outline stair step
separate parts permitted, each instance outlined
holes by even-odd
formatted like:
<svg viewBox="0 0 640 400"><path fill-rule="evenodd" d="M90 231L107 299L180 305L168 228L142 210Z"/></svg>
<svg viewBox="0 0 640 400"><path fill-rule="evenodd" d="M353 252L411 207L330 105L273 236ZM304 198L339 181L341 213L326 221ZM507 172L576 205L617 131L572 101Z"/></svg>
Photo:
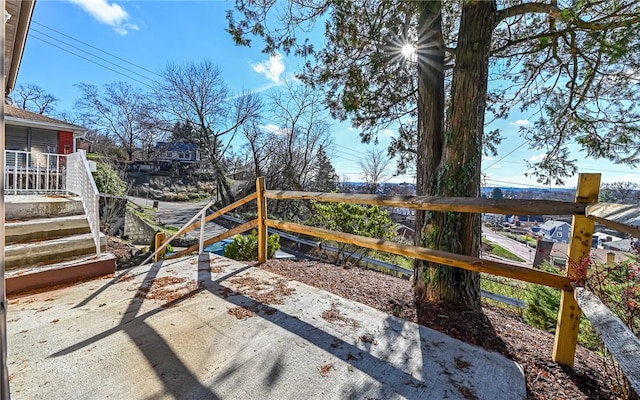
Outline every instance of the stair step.
<svg viewBox="0 0 640 400"><path fill-rule="evenodd" d="M66 236L82 234L91 232L87 219L85 215L73 215L73 216L39 219L35 219L24 221L9 222L5 224L5 244L22 243L58 238Z"/></svg>
<svg viewBox="0 0 640 400"><path fill-rule="evenodd" d="M5 272L5 285L7 295L11 295L16 294L30 290L39 289L100 277L114 273L116 268L116 257L110 253L103 253L99 256L95 255L65 262L38 267L17 269Z"/></svg>
<svg viewBox="0 0 640 400"><path fill-rule="evenodd" d="M79 197L72 195L5 195L5 218L7 221L20 220L27 220L54 217L58 217L84 214L84 208Z"/></svg>
<svg viewBox="0 0 640 400"><path fill-rule="evenodd" d="M5 267L7 270L25 266L32 266L50 264L58 262L75 257L90 255L96 252L92 233L87 233L60 238L27 243L12 244L5 247ZM106 237L101 233L101 248L106 249Z"/></svg>

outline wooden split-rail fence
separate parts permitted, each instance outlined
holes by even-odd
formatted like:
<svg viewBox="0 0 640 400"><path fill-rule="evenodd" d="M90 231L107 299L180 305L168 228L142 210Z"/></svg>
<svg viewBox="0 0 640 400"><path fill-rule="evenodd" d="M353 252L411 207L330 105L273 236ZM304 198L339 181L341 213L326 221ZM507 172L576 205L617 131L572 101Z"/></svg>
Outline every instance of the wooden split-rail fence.
<svg viewBox="0 0 640 400"><path fill-rule="evenodd" d="M264 177L256 180L256 192L207 216L207 210L213 205L213 201L207 204L182 228L169 238L159 234L156 239L156 250L145 262L163 255L167 244L179 236L200 228L200 239L198 244L170 256L170 258L181 257L196 251L203 252L204 247L252 229L258 228L258 261L263 264L267 258L267 231L269 227L289 232L302 234L450 266L519 280L561 290L561 299L552 358L555 362L573 367L575 357L580 319L583 310L618 362L633 388L640 393L640 340L594 296L583 288L576 288L569 276L580 279L588 272L578 267L590 252L595 222L636 237L640 237L640 208L636 206L598 202L600 182L600 174L580 174L575 202L540 200L491 199L473 198L417 196L384 196L378 195L266 190ZM320 202L338 202L406 208L420 210L468 213L488 213L526 215L571 215L573 219L565 276L523 266L483 259L384 240L359 236L290 222L267 218L267 200L312 200ZM204 224L254 200L257 202L257 218L211 238L204 239Z"/></svg>

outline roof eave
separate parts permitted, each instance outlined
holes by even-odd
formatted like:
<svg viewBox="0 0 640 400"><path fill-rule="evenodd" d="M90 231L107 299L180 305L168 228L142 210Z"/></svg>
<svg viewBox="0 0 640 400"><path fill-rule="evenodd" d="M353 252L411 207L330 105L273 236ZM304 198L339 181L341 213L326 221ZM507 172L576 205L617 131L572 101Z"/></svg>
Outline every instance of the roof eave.
<svg viewBox="0 0 640 400"><path fill-rule="evenodd" d="M18 22L15 41L14 43L10 67L6 77L5 90L5 96L11 93L15 87L20 66L23 55L29 29L31 22L36 0L23 0L18 17Z"/></svg>
<svg viewBox="0 0 640 400"><path fill-rule="evenodd" d="M5 115L5 122L8 124L19 126L33 127L47 129L51 129L61 131L71 131L75 136L79 136L84 135L87 131L87 129L81 128L76 126L72 126L63 124L56 124L54 123L37 121L14 117Z"/></svg>

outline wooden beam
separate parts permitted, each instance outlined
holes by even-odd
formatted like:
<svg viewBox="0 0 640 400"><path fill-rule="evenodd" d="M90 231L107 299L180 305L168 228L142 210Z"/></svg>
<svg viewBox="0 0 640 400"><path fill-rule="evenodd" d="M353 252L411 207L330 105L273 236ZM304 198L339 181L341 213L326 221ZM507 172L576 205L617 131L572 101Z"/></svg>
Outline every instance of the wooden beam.
<svg viewBox="0 0 640 400"><path fill-rule="evenodd" d="M629 234L636 237L640 237L640 207L636 205L632 205L608 203L598 203L588 205L585 212L587 217L601 224L621 232Z"/></svg>
<svg viewBox="0 0 640 400"><path fill-rule="evenodd" d="M608 350L612 354L636 393L640 393L640 339L615 315L603 304L597 296L587 290L582 288L577 288L574 294L575 298L583 312L591 322L594 328L603 341Z"/></svg>
<svg viewBox="0 0 640 400"><path fill-rule="evenodd" d="M157 232L154 238L154 248L157 249L162 249L158 252L155 252L154 261L155 262L156 262L163 257L166 253L166 246L162 247L162 245L166 238L166 234L163 232Z"/></svg>
<svg viewBox="0 0 640 400"><path fill-rule="evenodd" d="M393 242L387 240L365 237L292 223L269 219L266 224L270 227L302 234L310 235L321 238L400 255L479 272L485 272L491 274L543 285L558 289L573 290L568 277L545 272L535 269L461 255Z"/></svg>
<svg viewBox="0 0 640 400"><path fill-rule="evenodd" d="M213 220L236 208L241 206L255 199L256 199L256 192L249 195L227 206L226 206L210 215L205 218L205 223ZM190 232L196 229L201 226L201 221L199 221L181 230L180 234L185 234Z"/></svg>
<svg viewBox="0 0 640 400"><path fill-rule="evenodd" d="M474 213L487 213L529 215L584 215L586 204L580 204L573 202L550 201L544 200L485 199L479 198L450 197L414 196L386 196L366 194L354 194L266 190L265 195L268 199L285 200L314 200L322 202L338 202L364 204L413 209Z"/></svg>
<svg viewBox="0 0 640 400"><path fill-rule="evenodd" d="M258 263L265 263L267 259L268 235L266 221L267 223L267 207L265 195L265 177L258 177L256 181L257 208L258 232Z"/></svg>
<svg viewBox="0 0 640 400"><path fill-rule="evenodd" d="M257 227L258 223L257 219L253 220L245 223L211 238L203 242L205 247L212 244L234 236L242 233L253 228ZM178 258L189 254L198 250L199 244L195 244L186 249L167 257L169 259Z"/></svg>
<svg viewBox="0 0 640 400"><path fill-rule="evenodd" d="M572 291L563 290L561 294L561 300L554 343L553 360L558 363L573 367L577 343L581 313L579 306L575 300ZM578 268L590 254L595 222L583 216L574 216L573 218L567 265L567 275L582 279L586 278L587 268ZM577 187L576 202L587 204L597 202L599 194L600 180L600 174L580 174Z"/></svg>

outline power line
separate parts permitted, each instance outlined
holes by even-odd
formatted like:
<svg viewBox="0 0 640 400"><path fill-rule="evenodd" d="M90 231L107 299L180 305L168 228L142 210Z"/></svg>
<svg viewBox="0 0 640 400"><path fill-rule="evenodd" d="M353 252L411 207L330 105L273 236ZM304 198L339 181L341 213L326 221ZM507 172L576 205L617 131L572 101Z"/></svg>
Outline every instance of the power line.
<svg viewBox="0 0 640 400"><path fill-rule="evenodd" d="M519 183L521 182L515 182L498 180L490 178L486 178L483 180L488 181L500 183L505 183L509 184L522 186L534 188L542 188L546 189L550 187L546 186L538 185Z"/></svg>
<svg viewBox="0 0 640 400"><path fill-rule="evenodd" d="M148 84L119 71L105 65L100 64L100 63L66 49L55 44L45 40L37 36L29 35L33 38L66 52L89 62L97 65L101 67L109 70L126 77L132 80L142 84L150 88L152 87Z"/></svg>
<svg viewBox="0 0 640 400"><path fill-rule="evenodd" d="M72 48L80 51L83 53L90 55L98 59L131 73L148 80L153 81L152 79L146 76L127 68L113 62L97 55L80 48L49 35L36 29L32 29L32 31L56 41Z"/></svg>
<svg viewBox="0 0 640 400"><path fill-rule="evenodd" d="M87 61L124 76L132 80L151 88L151 85L145 82L139 80L107 66L101 64L95 61L64 48L48 41L36 36L31 34L30 36L34 38L59 49L66 52L76 56Z"/></svg>
<svg viewBox="0 0 640 400"><path fill-rule="evenodd" d="M50 30L68 38L78 42L84 45L99 51L110 56L143 70L153 74L161 78L161 75L156 72L124 59L116 55L103 50L97 47L82 41L74 37L69 35L50 27L40 23L36 21L32 21L32 23L38 25L42 27Z"/></svg>

